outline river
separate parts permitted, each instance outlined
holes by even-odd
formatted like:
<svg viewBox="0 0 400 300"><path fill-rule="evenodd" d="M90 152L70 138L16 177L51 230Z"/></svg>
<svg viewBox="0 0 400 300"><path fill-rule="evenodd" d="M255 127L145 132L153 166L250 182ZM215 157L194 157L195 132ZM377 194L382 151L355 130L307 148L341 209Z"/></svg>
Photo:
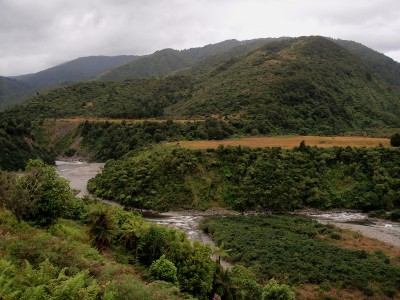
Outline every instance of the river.
<svg viewBox="0 0 400 300"><path fill-rule="evenodd" d="M327 212L321 212L313 211L311 212L303 212L299 214L306 215L323 223L330 223L339 227L357 231L368 237L377 239L400 248L400 224L380 219L370 218L365 214L358 212L335 211ZM172 212L163 214L143 215L148 220L161 225L173 227L186 232L191 240L198 240L206 244L214 245L213 241L200 230L199 226L205 216L189 212ZM92 163L77 161L56 161L57 170L61 176L69 181L72 188L79 190L78 196L82 197L88 193L86 187L88 180L96 175L104 167L104 163Z"/></svg>
<svg viewBox="0 0 400 300"><path fill-rule="evenodd" d="M56 167L61 177L67 179L70 183L71 188L78 190L80 191L77 196L81 198L88 193L87 189L87 185L88 181L101 171L104 166L104 163L90 163L82 161L56 161Z"/></svg>

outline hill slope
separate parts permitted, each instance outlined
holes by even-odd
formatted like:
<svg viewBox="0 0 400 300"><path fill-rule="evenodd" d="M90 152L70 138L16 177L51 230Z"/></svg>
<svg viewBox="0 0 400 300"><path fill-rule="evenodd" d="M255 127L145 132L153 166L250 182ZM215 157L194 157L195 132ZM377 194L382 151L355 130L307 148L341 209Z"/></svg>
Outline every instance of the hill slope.
<svg viewBox="0 0 400 300"><path fill-rule="evenodd" d="M122 55L120 56L99 56L81 57L76 59L59 65L36 73L16 76L15 79L28 85L33 89L40 89L54 85L55 85L84 80L92 77L130 61L135 60L137 56Z"/></svg>
<svg viewBox="0 0 400 300"><path fill-rule="evenodd" d="M239 54L242 54L251 49L253 49L269 41L278 40L271 38L269 39L260 39L247 41L227 40L219 43L207 45L203 47L193 48L181 51L172 49L164 49L125 64L98 76L98 80L121 80L141 78L156 76L163 76L178 70L189 67L196 64L209 66L209 65Z"/></svg>
<svg viewBox="0 0 400 300"><path fill-rule="evenodd" d="M62 64L36 73L17 76L10 78L0 77L0 109L17 104L21 103L34 96L37 92L50 87L64 84L74 82L85 80L132 60L139 58L136 56L121 55L112 57L108 56L98 56L82 57Z"/></svg>
<svg viewBox="0 0 400 300"><path fill-rule="evenodd" d="M164 110L166 115L175 116L187 116L218 114L242 119L252 124L249 128L256 128L260 133L279 132L288 132L307 133L314 132L337 133L357 128L373 127L383 125L398 125L400 113L398 96L358 58L341 47L322 37L309 37L268 44L244 56L236 57L210 69L195 81L191 97L184 101L180 101Z"/></svg>
<svg viewBox="0 0 400 300"><path fill-rule="evenodd" d="M16 80L11 78L0 76L0 96L2 96L20 93L27 91L30 88L27 85Z"/></svg>
<svg viewBox="0 0 400 300"><path fill-rule="evenodd" d="M0 109L5 108L11 106L15 103L17 103L19 98L27 99L33 96L33 94L29 92L30 90L29 86L23 83L11 78L5 77L0 76Z"/></svg>
<svg viewBox="0 0 400 300"><path fill-rule="evenodd" d="M347 50L361 58L368 66L370 69L378 74L396 91L400 92L400 63L397 62L381 53L380 53L361 44L353 41L339 40L334 40L334 42L347 49Z"/></svg>
<svg viewBox="0 0 400 300"><path fill-rule="evenodd" d="M386 83L363 63L361 59L329 40L321 37L306 37L270 43L247 54L236 56L192 75L171 76L164 78L151 78L117 82L92 82L80 83L52 91L34 98L21 109L11 112L23 118L27 114L44 117L97 116L106 117L141 118L157 117L186 118L219 115L229 121L242 133L253 134L299 133L304 134L336 134L348 131L380 126L400 126L400 97L392 91Z"/></svg>

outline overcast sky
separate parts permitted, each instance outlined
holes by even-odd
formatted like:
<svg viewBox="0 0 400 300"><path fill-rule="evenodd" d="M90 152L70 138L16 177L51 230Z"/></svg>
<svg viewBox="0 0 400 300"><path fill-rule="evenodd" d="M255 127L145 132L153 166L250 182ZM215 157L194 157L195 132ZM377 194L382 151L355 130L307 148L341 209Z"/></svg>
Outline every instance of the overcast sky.
<svg viewBox="0 0 400 300"><path fill-rule="evenodd" d="M236 39L240 40L266 37L320 35L356 41L400 61L400 0L210 0L19 0L0 0L0 75L7 76L36 72L79 57L93 55L148 54L164 48L182 49L201 46L229 39Z"/></svg>

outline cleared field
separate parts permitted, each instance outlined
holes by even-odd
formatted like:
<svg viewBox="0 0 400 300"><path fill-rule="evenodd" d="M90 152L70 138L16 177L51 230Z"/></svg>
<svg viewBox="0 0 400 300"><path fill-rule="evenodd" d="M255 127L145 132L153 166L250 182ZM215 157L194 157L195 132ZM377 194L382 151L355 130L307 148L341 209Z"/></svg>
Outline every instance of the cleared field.
<svg viewBox="0 0 400 300"><path fill-rule="evenodd" d="M327 148L336 146L341 147L345 147L349 146L354 147L376 147L381 145L385 147L390 147L390 140L386 138L353 137L346 137L308 136L285 136L281 137L260 137L244 138L215 141L185 141L170 143L168 144L177 144L184 147L202 149L217 148L219 145L230 146L265 147L280 147L286 149L290 149L299 145L304 139L306 146L314 146Z"/></svg>
<svg viewBox="0 0 400 300"><path fill-rule="evenodd" d="M54 121L66 123L81 123L85 121L92 122L101 122L120 123L124 121L127 123L138 123L149 122L160 123L165 122L171 120L176 123L197 122L204 122L204 119L153 119L155 118L147 119L124 119L108 118L84 117L79 117L75 118L65 118L53 119L55 120Z"/></svg>

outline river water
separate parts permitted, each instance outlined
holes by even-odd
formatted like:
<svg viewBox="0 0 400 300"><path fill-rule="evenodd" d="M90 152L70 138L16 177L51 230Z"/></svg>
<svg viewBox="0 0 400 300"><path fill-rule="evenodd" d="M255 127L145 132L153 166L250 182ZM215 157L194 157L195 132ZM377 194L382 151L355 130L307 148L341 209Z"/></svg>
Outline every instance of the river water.
<svg viewBox="0 0 400 300"><path fill-rule="evenodd" d="M70 183L71 188L78 190L80 191L77 196L81 198L88 193L86 186L87 186L88 181L101 171L104 166L104 163L90 163L82 161L56 161L56 167L61 177L67 179Z"/></svg>
<svg viewBox="0 0 400 300"><path fill-rule="evenodd" d="M388 243L397 247L400 247L400 223L374 218L369 218L366 213L344 211L342 212L320 212L306 213L305 215L317 220L322 223L329 223L344 229L350 229L358 232L365 236L379 240Z"/></svg>
<svg viewBox="0 0 400 300"><path fill-rule="evenodd" d="M366 214L358 212L343 211L319 212L314 211L312 212L303 212L299 214L306 215L323 223L330 223L339 227L357 231L368 237L377 239L386 242L395 246L400 247L400 224L379 219L369 218ZM173 227L186 232L188 236L192 241L197 240L206 244L214 245L213 241L207 235L203 233L199 227L205 217L200 215L188 212L173 212L169 213L146 215L143 216L148 220L161 225ZM88 181L104 168L104 163L90 163L78 161L56 161L56 166L59 174L70 182L71 187L80 191L78 196L81 197L88 193L86 186Z"/></svg>

